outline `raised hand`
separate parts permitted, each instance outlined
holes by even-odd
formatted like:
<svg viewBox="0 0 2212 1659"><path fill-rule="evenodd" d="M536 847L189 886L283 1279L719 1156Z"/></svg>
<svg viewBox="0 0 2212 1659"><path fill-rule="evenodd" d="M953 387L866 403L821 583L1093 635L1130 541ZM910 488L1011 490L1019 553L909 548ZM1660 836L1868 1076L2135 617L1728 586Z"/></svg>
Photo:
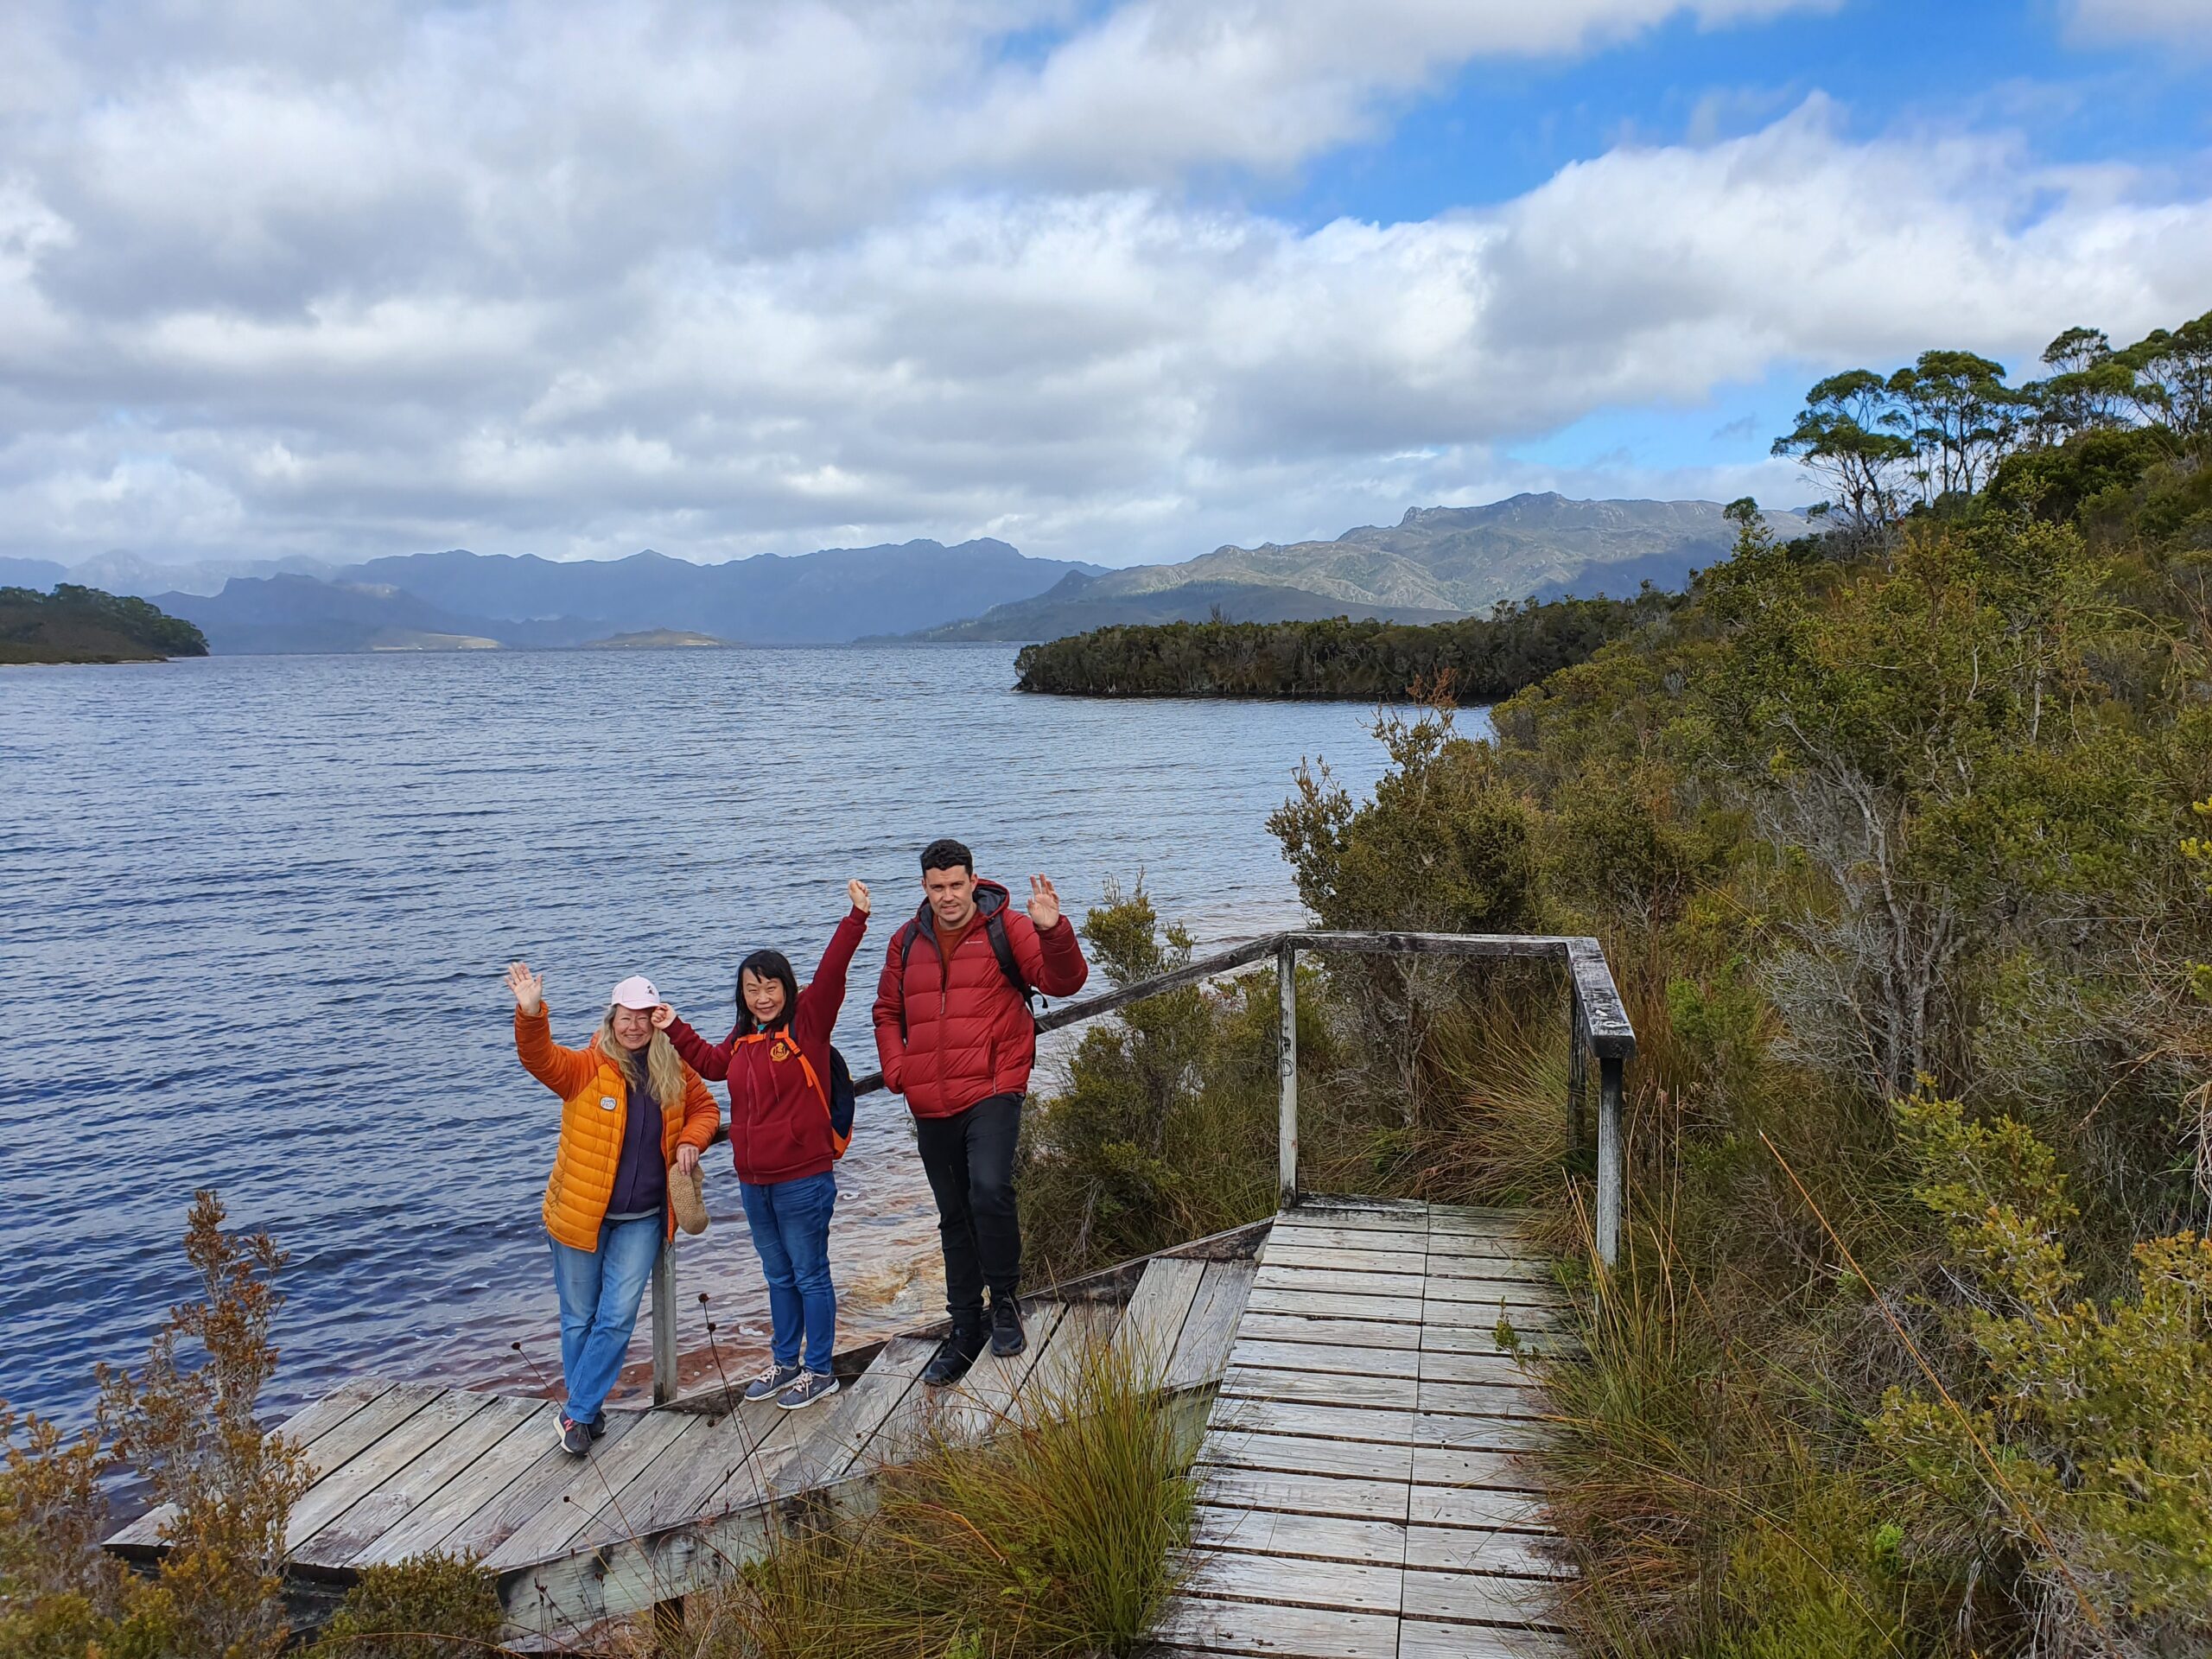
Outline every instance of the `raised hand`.
<svg viewBox="0 0 2212 1659"><path fill-rule="evenodd" d="M852 908L864 915L871 912L871 899L868 888L857 879L849 880L847 892Z"/></svg>
<svg viewBox="0 0 2212 1659"><path fill-rule="evenodd" d="M664 1002L655 1006L651 1014L651 1021L655 1030L666 1031L674 1022L677 1016L672 1006Z"/></svg>
<svg viewBox="0 0 2212 1659"><path fill-rule="evenodd" d="M521 960L510 963L505 980L515 1000L518 1009L526 1015L536 1016L543 1008L543 976L532 972Z"/></svg>
<svg viewBox="0 0 2212 1659"><path fill-rule="evenodd" d="M1061 916L1060 902L1052 882L1041 874L1030 876L1030 895L1026 909L1034 925L1040 931L1049 930L1058 923Z"/></svg>

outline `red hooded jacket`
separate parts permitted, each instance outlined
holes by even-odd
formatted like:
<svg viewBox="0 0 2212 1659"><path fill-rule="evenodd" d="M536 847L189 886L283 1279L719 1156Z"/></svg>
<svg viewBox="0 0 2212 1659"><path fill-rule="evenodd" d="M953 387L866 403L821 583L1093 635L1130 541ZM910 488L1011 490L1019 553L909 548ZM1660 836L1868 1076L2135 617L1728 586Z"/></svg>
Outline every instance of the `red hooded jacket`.
<svg viewBox="0 0 2212 1659"><path fill-rule="evenodd" d="M1000 916L1016 963L1028 984L1047 996L1071 996L1084 984L1089 972L1072 925L1065 917L1041 933L1026 915L1012 908L1005 886L979 880L975 894L978 916L945 962L927 905L911 925L919 931L910 950L902 950L903 927L893 935L872 1014L886 1086L904 1096L913 1116L928 1118L950 1116L994 1095L1025 1093L1035 1057L1035 1027L1029 1008L1006 976L988 934L984 918Z"/></svg>
<svg viewBox="0 0 2212 1659"><path fill-rule="evenodd" d="M704 1078L727 1080L731 1107L730 1141L736 1173L747 1184L772 1185L829 1171L836 1159L827 1103L807 1078L798 1056L802 1053L825 1090L830 1085L830 1040L845 995L848 968L867 925L867 916L855 909L840 923L812 980L799 993L785 1028L760 1041L744 1041L736 1027L721 1044L709 1045L679 1018L666 1031L678 1053Z"/></svg>

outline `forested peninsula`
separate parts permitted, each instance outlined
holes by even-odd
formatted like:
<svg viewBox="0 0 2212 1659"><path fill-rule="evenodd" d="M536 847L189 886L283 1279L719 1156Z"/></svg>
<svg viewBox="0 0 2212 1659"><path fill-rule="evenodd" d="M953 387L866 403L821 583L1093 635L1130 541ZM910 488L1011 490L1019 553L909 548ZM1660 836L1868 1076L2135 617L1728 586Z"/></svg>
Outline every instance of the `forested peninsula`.
<svg viewBox="0 0 2212 1659"><path fill-rule="evenodd" d="M139 598L118 596L87 587L61 582L46 595L29 588L0 587L0 664L116 663L208 655L207 641L200 628Z"/></svg>
<svg viewBox="0 0 2212 1659"><path fill-rule="evenodd" d="M1425 688L1466 702L1492 702L1533 684L1672 608L1674 598L1647 588L1633 600L1573 599L1499 606L1488 616L1423 626L1334 619L1267 623L1212 621L1111 626L1025 647L1017 657L1017 690L1039 693L1106 696L1196 696L1397 701Z"/></svg>

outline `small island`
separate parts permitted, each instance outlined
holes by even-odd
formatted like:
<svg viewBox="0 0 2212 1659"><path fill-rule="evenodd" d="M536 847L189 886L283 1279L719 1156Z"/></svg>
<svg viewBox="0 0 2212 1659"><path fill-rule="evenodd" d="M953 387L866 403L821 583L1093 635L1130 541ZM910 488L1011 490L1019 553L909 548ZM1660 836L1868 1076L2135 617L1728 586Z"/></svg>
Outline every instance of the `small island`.
<svg viewBox="0 0 2212 1659"><path fill-rule="evenodd" d="M0 664L118 663L161 661L175 657L208 656L208 644L200 628L137 597L120 596L85 586L60 582L48 594L22 587L0 587Z"/></svg>
<svg viewBox="0 0 2212 1659"><path fill-rule="evenodd" d="M1404 624L1347 618L1263 623L1222 620L1109 626L1024 647L1016 659L1016 690L1039 693L1115 697L1160 696L1395 701L1423 688L1467 702L1488 702L1513 694L1576 662L1679 603L1677 597L1647 588L1634 600L1573 599L1501 604L1488 615L1431 624Z"/></svg>

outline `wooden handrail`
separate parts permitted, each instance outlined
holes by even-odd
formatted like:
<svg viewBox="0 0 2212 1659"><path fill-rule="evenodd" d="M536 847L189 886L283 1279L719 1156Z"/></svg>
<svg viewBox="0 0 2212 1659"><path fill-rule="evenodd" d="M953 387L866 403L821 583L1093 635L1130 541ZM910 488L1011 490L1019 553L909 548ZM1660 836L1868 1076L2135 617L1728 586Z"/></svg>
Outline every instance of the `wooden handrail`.
<svg viewBox="0 0 2212 1659"><path fill-rule="evenodd" d="M1049 1008L1035 1020L1039 1033L1062 1029L1163 994L1196 985L1271 957L1275 960L1281 1013L1279 1178L1283 1208L1297 1204L1296 957L1300 950L1482 959L1557 960L1566 970L1571 994L1571 1052L1568 1105L1571 1142L1580 1145L1587 1056L1599 1061L1600 1081L1598 1121L1597 1243L1600 1260L1608 1268L1617 1261L1624 1201L1620 1128L1624 1068L1637 1051L1634 1031L1599 941L1582 936L1290 929L1268 934L1148 978ZM664 1249L655 1269L652 1295L656 1402L676 1398L672 1251ZM856 1096L882 1092L883 1077L879 1071L855 1077ZM718 1127L715 1141L726 1140L728 1130Z"/></svg>

